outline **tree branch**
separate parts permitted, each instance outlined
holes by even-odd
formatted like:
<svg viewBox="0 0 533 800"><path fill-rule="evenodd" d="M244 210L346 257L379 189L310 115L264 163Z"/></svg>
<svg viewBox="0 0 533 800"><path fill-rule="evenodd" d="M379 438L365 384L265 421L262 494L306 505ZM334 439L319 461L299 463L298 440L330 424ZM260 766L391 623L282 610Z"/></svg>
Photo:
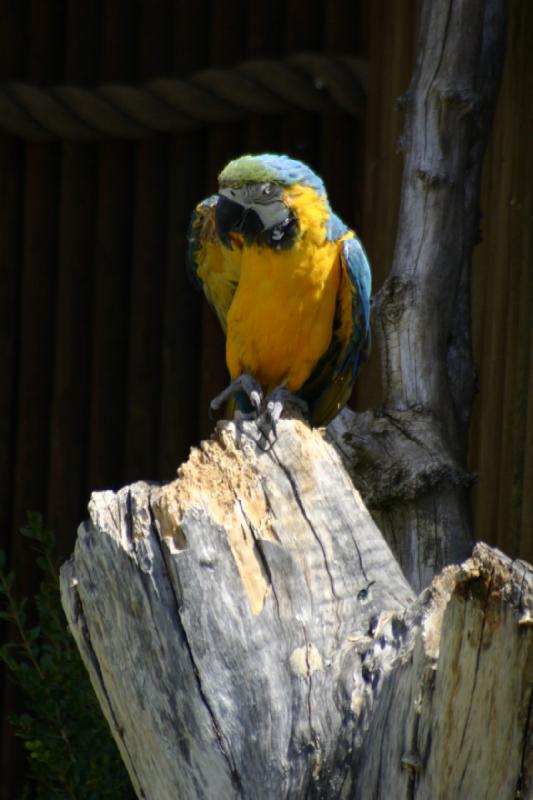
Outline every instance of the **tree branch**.
<svg viewBox="0 0 533 800"><path fill-rule="evenodd" d="M407 116L401 145L405 155L397 239L392 270L375 303L374 324L381 347L385 403L377 420L369 414L357 420L346 416L331 429L332 438L350 459L349 468L357 485L367 483L365 463L386 445L384 473L393 479L381 494L387 500L371 507L413 587L421 589L444 564L463 559L471 549L472 537L466 489L475 476L468 476L466 463L470 414L475 383L470 334L470 268L473 248L479 239L479 198L481 167L497 95L504 48L504 0L433 0L423 3L417 62L410 88L399 101ZM406 513L394 482L399 471L397 465L411 474L411 509ZM413 441L429 441L433 470L429 485L427 458L421 449L418 461L413 460ZM359 443L350 453L350 435Z"/></svg>

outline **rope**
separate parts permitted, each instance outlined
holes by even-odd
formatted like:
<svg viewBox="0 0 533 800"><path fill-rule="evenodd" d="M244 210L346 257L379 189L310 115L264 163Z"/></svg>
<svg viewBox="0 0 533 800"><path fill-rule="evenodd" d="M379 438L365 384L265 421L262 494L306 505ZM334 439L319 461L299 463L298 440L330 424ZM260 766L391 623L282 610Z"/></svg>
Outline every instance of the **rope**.
<svg viewBox="0 0 533 800"><path fill-rule="evenodd" d="M94 88L66 85L43 88L29 83L15 82L0 85L0 128L27 140L38 141L70 140L89 141L108 139L138 139L157 133L179 133L197 129L209 124L237 121L250 113L281 115L292 109L322 113L340 110L351 115L361 115L366 94L366 62L352 57L327 55L320 53L303 53L280 60L251 60L230 69L209 69L198 72L188 79L161 78L138 85L106 84Z"/></svg>

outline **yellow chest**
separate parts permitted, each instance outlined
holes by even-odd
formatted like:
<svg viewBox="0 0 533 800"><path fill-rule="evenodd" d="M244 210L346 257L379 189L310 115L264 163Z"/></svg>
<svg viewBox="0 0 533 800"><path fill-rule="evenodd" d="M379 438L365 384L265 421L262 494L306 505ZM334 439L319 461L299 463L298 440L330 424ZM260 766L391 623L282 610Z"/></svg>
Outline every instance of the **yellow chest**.
<svg viewBox="0 0 533 800"><path fill-rule="evenodd" d="M246 246L241 252L240 281L227 317L227 361L232 380L243 372L249 372L257 378L267 391L285 382L290 391L296 392L307 379L320 357L327 349L331 340L340 270L338 245L324 241L319 244L315 241L301 241L289 251L274 251L266 247Z"/></svg>

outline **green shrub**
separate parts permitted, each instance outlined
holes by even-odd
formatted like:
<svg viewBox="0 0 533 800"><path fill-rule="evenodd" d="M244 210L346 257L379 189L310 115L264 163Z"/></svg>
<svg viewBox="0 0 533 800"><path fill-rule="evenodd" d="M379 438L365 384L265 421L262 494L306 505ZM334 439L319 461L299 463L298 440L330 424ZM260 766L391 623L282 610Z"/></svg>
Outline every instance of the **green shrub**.
<svg viewBox="0 0 533 800"><path fill-rule="evenodd" d="M68 629L60 601L58 562L53 534L45 528L40 514L28 514L28 525L20 532L32 542L36 555L36 562L42 574L39 591L33 600L35 625L27 623L27 597L18 603L12 591L14 575L5 571L5 554L0 550L0 601L3 607L0 616L8 625L11 640L0 647L0 658L7 666L14 681L22 690L25 708L11 719L15 734L22 739L28 756L28 782L23 797L38 800L61 800L66 797L84 800L126 800L135 796L105 719L100 710L74 641Z"/></svg>

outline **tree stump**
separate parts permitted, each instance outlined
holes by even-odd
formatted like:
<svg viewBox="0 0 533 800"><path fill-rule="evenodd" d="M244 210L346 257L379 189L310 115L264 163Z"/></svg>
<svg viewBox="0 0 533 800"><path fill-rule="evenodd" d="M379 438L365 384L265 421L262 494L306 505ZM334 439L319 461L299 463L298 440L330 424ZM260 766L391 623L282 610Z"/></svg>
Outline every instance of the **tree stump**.
<svg viewBox="0 0 533 800"><path fill-rule="evenodd" d="M220 423L213 438L194 451L174 482L162 486L138 483L117 492L94 493L89 506L90 520L81 525L74 555L62 568L62 598L68 621L139 798L147 800L257 798L494 798L528 797L533 789L531 686L533 678L533 574L531 568L479 543L468 562L446 568L417 599L343 467L340 456L319 430L311 430L299 419L283 419L276 442L266 452L255 443L259 436L255 423Z"/></svg>

